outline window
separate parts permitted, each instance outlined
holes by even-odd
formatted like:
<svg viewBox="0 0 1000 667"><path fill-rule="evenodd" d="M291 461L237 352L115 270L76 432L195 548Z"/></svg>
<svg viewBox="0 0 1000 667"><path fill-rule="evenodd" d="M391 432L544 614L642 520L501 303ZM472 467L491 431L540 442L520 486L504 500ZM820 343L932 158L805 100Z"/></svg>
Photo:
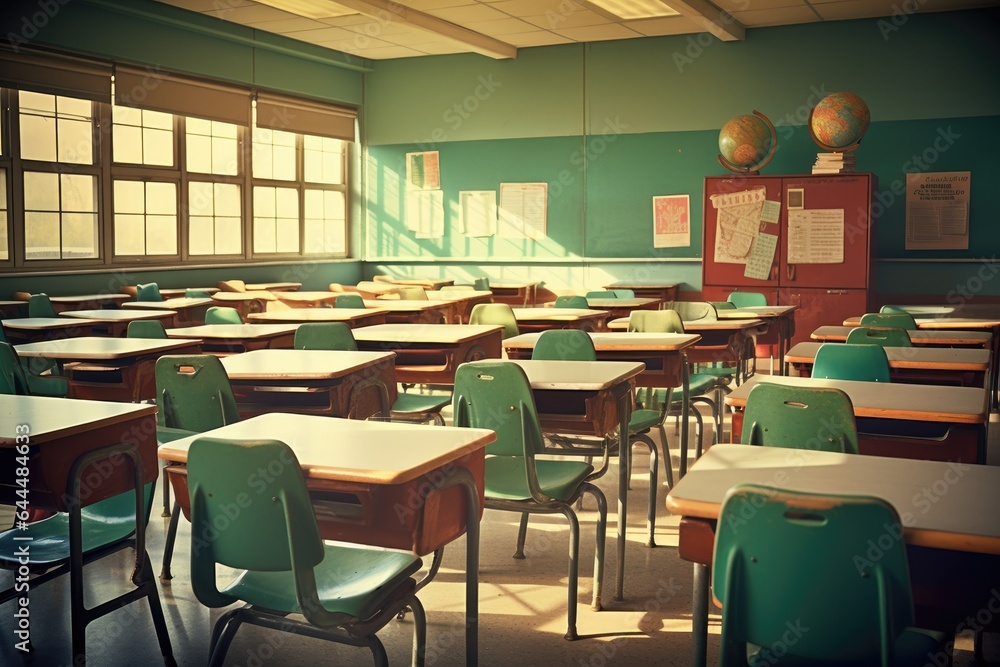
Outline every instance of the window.
<svg viewBox="0 0 1000 667"><path fill-rule="evenodd" d="M299 253L299 208L298 191L294 188L255 186L253 199L254 217L253 239L255 253Z"/></svg>
<svg viewBox="0 0 1000 667"><path fill-rule="evenodd" d="M228 123L205 120L188 117L186 121L187 170L191 172L219 175L235 175L239 174L238 143L238 126Z"/></svg>
<svg viewBox="0 0 1000 667"><path fill-rule="evenodd" d="M254 128L253 133L253 178L283 180L296 180L296 134L277 130Z"/></svg>
<svg viewBox="0 0 1000 667"><path fill-rule="evenodd" d="M242 252L240 189L239 185L224 183L192 182L189 185L189 254L194 255L217 255L238 254Z"/></svg>
<svg viewBox="0 0 1000 667"><path fill-rule="evenodd" d="M21 159L74 164L93 164L93 120L92 101L67 97L21 91L19 97Z"/></svg>
<svg viewBox="0 0 1000 667"><path fill-rule="evenodd" d="M112 109L113 125L113 162L158 166L174 166L173 116L170 114L115 105Z"/></svg>
<svg viewBox="0 0 1000 667"><path fill-rule="evenodd" d="M92 175L25 171L24 179L25 260L89 258L98 258L97 208L96 203L96 177Z"/></svg>
<svg viewBox="0 0 1000 667"><path fill-rule="evenodd" d="M344 184L344 176L346 143L336 139L305 135L304 140L304 177L307 182L329 184Z"/></svg>
<svg viewBox="0 0 1000 667"><path fill-rule="evenodd" d="M343 253L346 248L346 200L343 192L336 191L306 190L305 195L305 245L304 252L309 254L326 253Z"/></svg>
<svg viewBox="0 0 1000 667"><path fill-rule="evenodd" d="M173 183L166 183L116 180L114 184L114 251L116 256L143 255L176 255L178 246L177 239L177 186Z"/></svg>

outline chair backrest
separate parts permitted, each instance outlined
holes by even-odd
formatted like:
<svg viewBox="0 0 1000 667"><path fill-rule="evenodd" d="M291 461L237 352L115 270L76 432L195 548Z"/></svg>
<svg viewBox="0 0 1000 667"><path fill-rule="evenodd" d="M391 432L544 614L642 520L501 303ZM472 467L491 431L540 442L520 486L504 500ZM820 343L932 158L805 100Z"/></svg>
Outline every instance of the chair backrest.
<svg viewBox="0 0 1000 667"><path fill-rule="evenodd" d="M186 288L184 294L185 298L210 298L212 294L208 291L194 288Z"/></svg>
<svg viewBox="0 0 1000 667"><path fill-rule="evenodd" d="M541 360L563 360L596 361L597 357L593 341L589 334L585 331L577 329L559 329L557 330L546 330L541 333L533 349L531 358Z"/></svg>
<svg viewBox="0 0 1000 667"><path fill-rule="evenodd" d="M243 324L242 319L239 313L235 308L220 306L213 306L208 308L205 314L205 324Z"/></svg>
<svg viewBox="0 0 1000 667"><path fill-rule="evenodd" d="M214 598L218 593L215 581L215 563L238 569L265 571L282 571L310 569L323 560L324 549L310 499L298 460L289 446L277 440L233 440L205 437L196 439L189 448L187 466L191 503L192 535L199 537L201 548L192 549L192 585L198 597ZM245 503L249 478L259 479L258 498L266 501ZM259 475L259 470L268 470L268 475ZM239 507L239 513L234 517L233 508Z"/></svg>
<svg viewBox="0 0 1000 667"><path fill-rule="evenodd" d="M727 296L727 301L733 304L737 308L749 308L768 305L764 294L756 292L738 292L732 292Z"/></svg>
<svg viewBox="0 0 1000 667"><path fill-rule="evenodd" d="M604 299L619 298L615 290L594 290L586 293L585 298L590 299L592 298L597 299Z"/></svg>
<svg viewBox="0 0 1000 667"><path fill-rule="evenodd" d="M155 365L155 375L158 409L158 422L160 426L202 432L239 421L240 417L235 399L226 372L219 359L212 355L166 355L159 358Z"/></svg>
<svg viewBox="0 0 1000 667"><path fill-rule="evenodd" d="M136 284L136 301L154 302L163 300L156 282L144 284Z"/></svg>
<svg viewBox="0 0 1000 667"><path fill-rule="evenodd" d="M630 313L628 331L633 332L660 333L684 333L683 323L677 313L672 310L634 310Z"/></svg>
<svg viewBox="0 0 1000 667"><path fill-rule="evenodd" d="M481 291L490 291L489 277L480 277L474 279L473 285L476 290Z"/></svg>
<svg viewBox="0 0 1000 667"><path fill-rule="evenodd" d="M357 351L358 347L349 326L342 322L310 322L300 324L296 330L293 341L293 348L300 350L323 350L346 351Z"/></svg>
<svg viewBox="0 0 1000 667"><path fill-rule="evenodd" d="M472 291L476 289L473 285L457 284L442 286L440 289L441 292L452 291L458 292L463 291Z"/></svg>
<svg viewBox="0 0 1000 667"><path fill-rule="evenodd" d="M484 360L462 364L457 370L453 393L454 425L495 430L497 437L496 441L487 446L487 454L502 456L523 456L527 453L542 454L543 442L533 395L526 375L520 367L508 361L494 360Z"/></svg>
<svg viewBox="0 0 1000 667"><path fill-rule="evenodd" d="M852 344L872 344L884 347L912 347L912 342L907 330L898 328L882 328L856 327L849 332L845 343Z"/></svg>
<svg viewBox="0 0 1000 667"><path fill-rule="evenodd" d="M630 299L635 297L635 292L631 289L612 289L611 291L613 292L616 298L628 298Z"/></svg>
<svg viewBox="0 0 1000 667"><path fill-rule="evenodd" d="M884 305L880 308L879 313L906 313L907 311L902 306L892 305Z"/></svg>
<svg viewBox="0 0 1000 667"><path fill-rule="evenodd" d="M717 312L710 302L696 302L674 301L671 308L676 311L683 322L690 322L702 320L709 321L713 321L717 319Z"/></svg>
<svg viewBox="0 0 1000 667"><path fill-rule="evenodd" d="M572 295L564 295L556 298L554 305L554 307L559 308L589 309L588 301L586 296Z"/></svg>
<svg viewBox="0 0 1000 667"><path fill-rule="evenodd" d="M58 317L48 296L44 293L39 293L30 295L28 302L28 317L33 318L47 318Z"/></svg>
<svg viewBox="0 0 1000 667"><path fill-rule="evenodd" d="M890 382L890 366L884 349L880 345L837 343L824 343L816 351L811 377L818 378L883 382Z"/></svg>
<svg viewBox="0 0 1000 667"><path fill-rule="evenodd" d="M13 346L6 342L0 342L0 394L11 395L29 395L27 380Z"/></svg>
<svg viewBox="0 0 1000 667"><path fill-rule="evenodd" d="M732 310L737 307L731 302L727 301L718 302L720 301L712 301L711 304L717 311L722 310Z"/></svg>
<svg viewBox="0 0 1000 667"><path fill-rule="evenodd" d="M421 286L402 285L398 287L398 292L400 299L407 300L429 300L425 289Z"/></svg>
<svg viewBox="0 0 1000 667"><path fill-rule="evenodd" d="M863 315L860 322L861 326L901 328L908 330L914 330L918 328L912 315L904 312L900 313L888 312L886 313L868 313Z"/></svg>
<svg viewBox="0 0 1000 667"><path fill-rule="evenodd" d="M885 664L883 657L892 655L892 643L903 630L914 623L913 606L902 526L897 512L885 501L875 497L819 495L746 484L733 487L724 499L717 527L714 555L713 590L723 607L721 664L746 664L745 643L766 647L781 646L800 663L847 664ZM877 545L877 557L872 554L872 544Z"/></svg>
<svg viewBox="0 0 1000 667"><path fill-rule="evenodd" d="M165 339L169 338L161 321L157 320L134 320L128 324L127 333L127 338Z"/></svg>
<svg viewBox="0 0 1000 667"><path fill-rule="evenodd" d="M842 390L831 388L795 387L762 381L750 391L745 405L741 442L745 444L849 453L858 453L858 439L853 407L849 397Z"/></svg>
<svg viewBox="0 0 1000 667"><path fill-rule="evenodd" d="M378 274L373 276L372 280L375 282L379 282L394 283L395 281L393 277L389 275L382 274Z"/></svg>
<svg viewBox="0 0 1000 667"><path fill-rule="evenodd" d="M516 318L510 305L503 303L476 304L470 313L469 324L502 325L504 329L503 338L509 338L520 334Z"/></svg>
<svg viewBox="0 0 1000 667"><path fill-rule="evenodd" d="M337 308L351 308L362 309L366 307L362 295L355 293L345 293L337 296L334 305Z"/></svg>
<svg viewBox="0 0 1000 667"><path fill-rule="evenodd" d="M228 292L243 292L247 291L246 284L243 280L227 280L225 281L218 281L217 286L221 291Z"/></svg>

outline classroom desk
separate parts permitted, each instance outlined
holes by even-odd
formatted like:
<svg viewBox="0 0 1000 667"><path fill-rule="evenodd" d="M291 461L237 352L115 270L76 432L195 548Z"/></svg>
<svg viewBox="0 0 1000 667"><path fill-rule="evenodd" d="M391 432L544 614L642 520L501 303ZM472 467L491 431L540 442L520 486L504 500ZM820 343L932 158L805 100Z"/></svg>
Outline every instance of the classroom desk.
<svg viewBox="0 0 1000 667"><path fill-rule="evenodd" d="M907 332L913 345L920 346L963 347L991 349L992 333L981 331L942 330L917 329ZM819 327L811 333L811 339L820 342L846 342L847 336L854 327L829 325Z"/></svg>
<svg viewBox="0 0 1000 667"><path fill-rule="evenodd" d="M204 287L182 288L163 288L158 288L162 299L184 298L188 291L195 291L202 292L211 296L219 292L220 291L218 287Z"/></svg>
<svg viewBox="0 0 1000 667"><path fill-rule="evenodd" d="M638 297L634 298L587 298L588 308L607 311L609 318L628 318L633 310L640 310L642 309L653 310L659 309L662 302L656 298L648 297Z"/></svg>
<svg viewBox="0 0 1000 667"><path fill-rule="evenodd" d="M93 337L88 336L30 343L14 346L20 358L42 357L64 363L63 369L69 378L69 397L108 401L134 402L156 398L154 366L157 359L164 354L199 354L199 340L183 339L176 340L128 338Z"/></svg>
<svg viewBox="0 0 1000 667"><path fill-rule="evenodd" d="M396 397L396 382L393 353L272 349L262 349L224 357L221 362L228 375L242 419L268 412L288 412L361 419L376 415L388 418L390 408Z"/></svg>
<svg viewBox="0 0 1000 667"><path fill-rule="evenodd" d="M958 568L937 576L946 578L957 588L974 588L986 602L1000 572L1000 524L993 513L982 508L1000 506L1000 468L928 461L849 455L811 450L729 445L713 445L692 467L691 472L668 493L667 508L673 514L681 515L678 552L681 558L694 563L693 606L694 666L706 665L709 582L714 545L715 524L726 492L737 483L754 483L807 492L877 496L889 502L899 512L912 565L910 571L917 612L916 626L953 632L961 621L956 618L949 628L943 618L932 618L929 607L948 605L943 599L921 599L925 586L924 577L931 578L933 567L925 567L927 556L994 563L987 571L979 567ZM975 616L976 606L965 610ZM925 498L928 492L933 493L933 502ZM945 624L935 628L929 621Z"/></svg>
<svg viewBox="0 0 1000 667"><path fill-rule="evenodd" d="M174 323L176 312L171 310L142 310L110 309L60 311L59 316L88 320L97 323L93 327L105 331L107 335L114 337L122 337L126 335L129 322L140 320L158 320L166 327L172 327Z"/></svg>
<svg viewBox="0 0 1000 667"><path fill-rule="evenodd" d="M202 350L207 353L220 354L240 353L252 350L268 348L274 349L291 348L298 324L290 323L286 324L222 324L204 325L167 329L168 338L196 338L202 340Z"/></svg>
<svg viewBox="0 0 1000 667"><path fill-rule="evenodd" d="M661 304L661 308L665 304L677 300L678 288L679 284L673 283L646 281L634 281L622 280L602 287L606 290L623 289L631 289L634 293L636 297L651 298L656 298Z"/></svg>
<svg viewBox="0 0 1000 667"><path fill-rule="evenodd" d="M454 324L468 323L473 307L481 303L490 303L494 300L492 291L486 290L455 290L444 289L427 291L428 298L432 300L449 301L455 302L457 312Z"/></svg>
<svg viewBox="0 0 1000 667"><path fill-rule="evenodd" d="M20 300L0 300L0 319L17 318L26 317L29 302Z"/></svg>
<svg viewBox="0 0 1000 667"><path fill-rule="evenodd" d="M19 318L5 319L0 322L8 339L12 344L60 339L91 335L93 327L99 323L92 320L57 317L55 318Z"/></svg>
<svg viewBox="0 0 1000 667"><path fill-rule="evenodd" d="M159 473L156 457L156 418L154 405L99 402L47 397L0 395L0 415L5 426L0 433L0 503L15 505L23 492L13 474L19 466L17 446L23 443L14 425L27 425L31 475L27 479L30 506L34 509L69 512L75 495L83 507L154 481ZM89 622L142 597L148 597L154 621L165 639L167 633L146 548L144 522L139 520L134 538L135 558L132 582L135 587L96 608L85 608L82 545L71 540L69 564L47 572L32 580L32 588L69 570L73 664L84 664L86 649L85 629ZM20 594L13 587L0 593L0 605ZM73 479L80 480L79 492L73 492ZM165 654L170 655L169 639L166 645L160 645ZM70 513L70 522L79 522L79 518Z"/></svg>
<svg viewBox="0 0 1000 667"><path fill-rule="evenodd" d="M766 321L768 325L767 332L758 337L758 344L777 344L778 350L776 357L779 361L777 374L784 375L786 371L780 360L783 359L790 345L791 338L795 333L795 311L800 307L796 305L784 305L782 306L763 306L750 308L724 309L717 311L717 319L722 320L747 319L761 319Z"/></svg>
<svg viewBox="0 0 1000 667"><path fill-rule="evenodd" d="M537 307L533 308L512 308L520 331L526 333L542 331L550 329L565 329L572 328L593 331L605 328L604 323L609 315L607 311L586 309L564 308Z"/></svg>
<svg viewBox="0 0 1000 667"><path fill-rule="evenodd" d="M396 278L392 278L392 284L411 286L420 286L429 291L433 290L436 291L454 284L454 279L410 278L412 279Z"/></svg>
<svg viewBox="0 0 1000 667"><path fill-rule="evenodd" d="M263 312L267 309L269 303L277 300L277 295L267 291L253 290L254 291L233 292L221 291L214 293L211 297L212 305L224 307L235 308L245 322L249 314Z"/></svg>
<svg viewBox="0 0 1000 667"><path fill-rule="evenodd" d="M328 291L295 291L291 292L278 292L273 295L279 302L293 308L306 308L333 307L337 299L340 294Z"/></svg>
<svg viewBox="0 0 1000 667"><path fill-rule="evenodd" d="M353 331L359 349L370 351L396 351L396 374L398 383L454 385L454 374L460 364L486 358L501 358L501 344L503 328L497 325L411 324L386 324L364 327Z"/></svg>
<svg viewBox="0 0 1000 667"><path fill-rule="evenodd" d="M389 310L374 308L290 308L281 310L272 310L260 313L251 313L247 317L250 323L295 323L318 322L342 322L353 328L385 323Z"/></svg>
<svg viewBox="0 0 1000 667"><path fill-rule="evenodd" d="M423 557L466 533L466 664L478 664L478 599L479 521L482 515L485 447L497 437L489 430L337 419L320 416L270 413L207 432L203 436L238 439L275 438L289 445L296 455L312 497L322 538L407 550ZM180 465L166 467L179 503L189 503L184 466L190 444L200 435L163 444L159 450L160 459ZM418 589L427 583L427 578L418 583Z"/></svg>
<svg viewBox="0 0 1000 667"><path fill-rule="evenodd" d="M649 333L589 332L600 361L634 361L644 363L645 369L636 379L636 385L647 387L668 388L682 387L682 411L680 476L687 470L688 430L687 426L689 401L688 368L686 354L692 346L701 341L698 334L661 334ZM510 359L530 359L533 350L540 333L529 333L505 339L503 345Z"/></svg>
<svg viewBox="0 0 1000 667"><path fill-rule="evenodd" d="M355 286L349 285L343 285L343 289L348 293L359 293L364 300L375 299L383 295L390 294L398 294L400 286L392 283L371 281L362 281ZM333 292L338 295L346 292Z"/></svg>
<svg viewBox="0 0 1000 667"><path fill-rule="evenodd" d="M604 362L521 360L511 360L524 369L532 389L541 426L545 432L591 436L602 439L617 438L619 459L618 495L619 499L619 515L617 545L616 602L623 599L625 547L627 522L624 518L627 510L629 436L628 427L631 411L633 381L645 369L641 362ZM647 546L654 547L655 519L655 493L651 495L647 516ZM545 453L563 454L567 451L556 448ZM602 450L595 447L594 456L601 456Z"/></svg>
<svg viewBox="0 0 1000 667"><path fill-rule="evenodd" d="M289 292L299 290L302 285L300 282L267 282L263 283L249 283L245 285L247 291Z"/></svg>
<svg viewBox="0 0 1000 667"><path fill-rule="evenodd" d="M204 323L205 312L213 305L212 298L174 298L156 302L128 302L122 305L123 309L172 310L176 312L175 325L180 326L191 326Z"/></svg>
<svg viewBox="0 0 1000 667"><path fill-rule="evenodd" d="M968 387L986 387L990 366L991 351L983 349L949 348L935 347L884 347L889 364L893 382L912 382L919 381L936 384L955 384ZM784 360L798 371L799 375L807 377L811 374L816 353L823 342L799 342L786 353Z"/></svg>
<svg viewBox="0 0 1000 667"><path fill-rule="evenodd" d="M109 294L94 294L63 296L50 296L49 299L54 309L58 313L64 310L77 310L111 308L119 308L127 301L133 298L131 295L123 293L111 293Z"/></svg>
<svg viewBox="0 0 1000 667"><path fill-rule="evenodd" d="M460 310L457 302L449 300L415 300L384 298L378 298L373 300L364 299L365 308L376 308L388 311L386 318L388 323L410 323L433 324L454 322Z"/></svg>
<svg viewBox="0 0 1000 667"><path fill-rule="evenodd" d="M985 461L986 431L989 419L986 389L981 388L892 383L888 385L882 383L825 379L755 375L725 397L725 403L734 408L731 431L733 443L740 441L747 397L757 382L771 382L800 387L838 388L847 393L852 402L857 423L860 453L869 455L944 461L957 460L980 463Z"/></svg>
<svg viewBox="0 0 1000 667"><path fill-rule="evenodd" d="M525 307L537 305L537 292L539 281L497 281L489 280L489 288L493 295L494 302L507 303L513 306L520 306Z"/></svg>

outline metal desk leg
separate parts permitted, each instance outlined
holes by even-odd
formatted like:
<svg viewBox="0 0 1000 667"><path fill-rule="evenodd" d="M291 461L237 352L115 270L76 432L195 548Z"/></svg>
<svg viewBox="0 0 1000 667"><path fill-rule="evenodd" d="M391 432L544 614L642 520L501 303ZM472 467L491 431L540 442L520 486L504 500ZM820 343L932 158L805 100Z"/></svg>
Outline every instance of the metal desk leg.
<svg viewBox="0 0 1000 667"><path fill-rule="evenodd" d="M442 488L457 485L465 486L467 511L466 540L467 545L466 574L466 666L471 667L478 665L478 576L480 537L478 491L474 478L466 468L457 468L449 473L449 478Z"/></svg>
<svg viewBox="0 0 1000 667"><path fill-rule="evenodd" d="M627 516L628 475L628 459L629 449L628 428L630 417L630 406L626 403L631 400L631 394L629 393L619 399L619 466L618 497L617 564L615 601L623 601L623 582L624 578Z"/></svg>
<svg viewBox="0 0 1000 667"><path fill-rule="evenodd" d="M694 563L693 568L692 621L693 651L693 667L706 667L707 658L708 612L708 597L711 574L711 566Z"/></svg>
<svg viewBox="0 0 1000 667"><path fill-rule="evenodd" d="M689 417L688 413L690 405L689 388L689 374L686 354L682 352L681 357L682 377L683 377L682 388L682 404L681 408L682 412L681 437L681 456L679 472L679 477L682 478L686 473L689 442Z"/></svg>

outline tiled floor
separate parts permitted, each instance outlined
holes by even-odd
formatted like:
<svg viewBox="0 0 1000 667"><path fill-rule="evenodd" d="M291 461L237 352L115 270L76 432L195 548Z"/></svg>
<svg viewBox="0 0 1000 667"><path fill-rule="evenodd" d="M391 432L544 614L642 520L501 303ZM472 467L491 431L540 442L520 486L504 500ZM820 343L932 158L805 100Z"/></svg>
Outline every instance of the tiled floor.
<svg viewBox="0 0 1000 667"><path fill-rule="evenodd" d="M518 515L487 510L482 526L480 605L480 665L536 664L596 667L614 664L689 665L691 647L690 624L691 566L677 556L677 520L663 508L667 487L660 482L655 548L645 548L645 502L648 485L647 458L637 446L630 503L624 602L612 602L616 561L615 537L616 514L615 467L600 482L610 504L604 596L605 611L591 611L595 513L589 497L581 514L580 588L577 603L581 640L565 641L568 531L561 515L532 517L525 560L513 560ZM464 545L461 539L447 549L440 574L420 595L428 615L428 666L464 665ZM36 653L30 659L14 650L13 602L0 607L0 665L64 665L70 662L67 582L65 578L45 584L31 598L32 636ZM174 562L174 579L159 586L176 659L181 666L206 664L211 626L223 611L204 608L193 596L187 566L190 524L182 520ZM232 645L226 664L250 667L328 664L371 665L369 651L245 626ZM92 624L88 632L88 664L93 667L161 664L146 603L132 605ZM132 569L127 550L87 569L90 603L119 589ZM391 622L380 634L393 665L409 663L412 626L409 618ZM149 550L155 570L159 571L167 521L156 514L149 524ZM960 637L955 665L973 665L970 637ZM719 615L712 615L709 663L718 657ZM1000 660L1000 641L994 636L987 642L988 656ZM990 462L1000 464L1000 448L993 437L990 448ZM677 437L668 428L675 472L677 467ZM9 585L10 574L2 574L3 586Z"/></svg>

